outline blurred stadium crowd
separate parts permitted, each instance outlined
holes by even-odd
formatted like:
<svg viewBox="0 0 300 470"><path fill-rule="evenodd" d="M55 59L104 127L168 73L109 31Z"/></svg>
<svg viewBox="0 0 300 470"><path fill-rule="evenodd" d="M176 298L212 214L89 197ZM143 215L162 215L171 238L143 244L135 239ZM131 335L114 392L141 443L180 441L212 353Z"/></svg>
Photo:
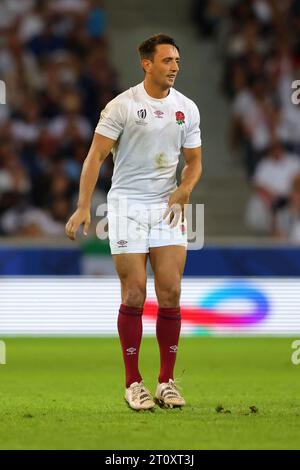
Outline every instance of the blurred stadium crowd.
<svg viewBox="0 0 300 470"><path fill-rule="evenodd" d="M109 47L106 35L106 17L101 0L0 0L0 78L6 85L6 105L0 105L0 235L37 236L62 235L67 218L76 205L81 165L86 156L102 107L119 92L116 73L109 61ZM101 173L94 200L96 205L103 201L109 188L112 171L112 159L107 159Z"/></svg>
<svg viewBox="0 0 300 470"><path fill-rule="evenodd" d="M232 107L229 141L232 153L236 152L243 157L245 168L253 188L251 197L246 212L246 220L248 227L257 233L271 234L300 243L300 104L292 103L292 83L300 77L300 0L235 0L228 2L217 0L195 0L193 15L202 38L213 38L217 41L219 54L223 63L223 91L230 101Z"/></svg>
<svg viewBox="0 0 300 470"><path fill-rule="evenodd" d="M0 0L0 78L6 85L7 105L0 105L0 235L42 236L47 235L63 235L65 221L76 205L80 172L101 110L119 91L117 75L109 60L109 46L106 34L106 14L101 0ZM246 173L253 188L246 212L246 224L254 233L271 235L300 243L300 105L292 103L292 82L300 78L300 0L194 0L193 18L202 38L216 41L223 66L222 91L230 101L232 110L228 140L232 153L242 155ZM93 200L95 207L106 199L112 172L112 159L107 159L102 169Z"/></svg>

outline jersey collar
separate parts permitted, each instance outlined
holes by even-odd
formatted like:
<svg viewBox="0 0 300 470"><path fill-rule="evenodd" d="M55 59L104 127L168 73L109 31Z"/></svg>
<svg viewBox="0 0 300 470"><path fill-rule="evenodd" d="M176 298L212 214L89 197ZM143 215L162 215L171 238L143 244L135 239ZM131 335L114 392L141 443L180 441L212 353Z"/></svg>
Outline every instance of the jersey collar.
<svg viewBox="0 0 300 470"><path fill-rule="evenodd" d="M146 91L144 86L144 82L142 82L139 84L141 92L143 95L147 100L157 104L162 103L160 104L166 103L169 101L172 95L172 88L170 88L169 93L165 98L162 98L158 99L150 96Z"/></svg>

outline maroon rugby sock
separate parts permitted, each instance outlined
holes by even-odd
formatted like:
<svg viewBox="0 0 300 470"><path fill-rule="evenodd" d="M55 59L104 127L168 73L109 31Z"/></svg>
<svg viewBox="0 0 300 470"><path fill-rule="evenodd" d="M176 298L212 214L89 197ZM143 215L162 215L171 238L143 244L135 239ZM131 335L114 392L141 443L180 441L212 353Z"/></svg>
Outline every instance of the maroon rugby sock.
<svg viewBox="0 0 300 470"><path fill-rule="evenodd" d="M179 339L181 326L181 322L180 307L172 308L165 308L159 307L156 326L156 334L160 352L160 371L158 379L159 383L166 382L174 378L173 376L177 353Z"/></svg>
<svg viewBox="0 0 300 470"><path fill-rule="evenodd" d="M121 304L117 323L119 336L122 348L124 364L125 365L126 383L126 387L128 387L135 382L140 382L142 378L139 372L138 366L139 350L142 337L142 321L143 307L131 307Z"/></svg>

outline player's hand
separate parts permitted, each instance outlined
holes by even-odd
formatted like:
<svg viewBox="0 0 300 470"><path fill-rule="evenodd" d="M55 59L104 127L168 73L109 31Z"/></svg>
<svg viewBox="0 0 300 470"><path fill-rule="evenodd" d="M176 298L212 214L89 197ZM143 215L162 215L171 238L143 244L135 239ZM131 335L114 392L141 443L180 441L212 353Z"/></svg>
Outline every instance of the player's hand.
<svg viewBox="0 0 300 470"><path fill-rule="evenodd" d="M169 223L171 227L175 227L180 219L184 222L186 209L186 206L189 202L190 193L183 187L178 187L171 195L168 202L168 206L163 216L164 220L165 218L168 224ZM169 216L169 221L168 219Z"/></svg>
<svg viewBox="0 0 300 470"><path fill-rule="evenodd" d="M76 236L76 233L79 227L83 224L84 224L83 232L85 236L86 235L87 235L91 220L90 211L90 209L86 209L78 208L70 218L65 227L66 234L71 240L75 240Z"/></svg>

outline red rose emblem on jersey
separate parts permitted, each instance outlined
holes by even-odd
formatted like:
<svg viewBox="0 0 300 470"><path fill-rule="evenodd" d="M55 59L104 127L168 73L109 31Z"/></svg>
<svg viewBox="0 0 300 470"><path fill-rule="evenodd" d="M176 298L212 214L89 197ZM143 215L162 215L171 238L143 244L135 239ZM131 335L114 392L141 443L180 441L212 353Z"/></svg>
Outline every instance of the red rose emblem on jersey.
<svg viewBox="0 0 300 470"><path fill-rule="evenodd" d="M183 112L181 111L177 111L176 114L176 120L177 124L179 124L180 125L185 123L185 116Z"/></svg>

